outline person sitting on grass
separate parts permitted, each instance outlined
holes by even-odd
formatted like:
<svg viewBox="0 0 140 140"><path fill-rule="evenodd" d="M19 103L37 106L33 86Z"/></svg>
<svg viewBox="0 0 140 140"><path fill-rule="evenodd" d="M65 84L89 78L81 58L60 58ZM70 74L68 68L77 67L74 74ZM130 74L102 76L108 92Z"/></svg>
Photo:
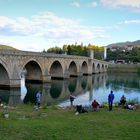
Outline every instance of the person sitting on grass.
<svg viewBox="0 0 140 140"><path fill-rule="evenodd" d="M83 107L81 106L83 105L76 105L76 111L75 115L78 115L80 113L86 113L84 112L88 113L88 111Z"/></svg>
<svg viewBox="0 0 140 140"><path fill-rule="evenodd" d="M95 99L92 103L93 112L94 111L98 111L99 109L99 104Z"/></svg>
<svg viewBox="0 0 140 140"><path fill-rule="evenodd" d="M123 95L120 100L119 106L120 105L124 106L126 103L126 97Z"/></svg>

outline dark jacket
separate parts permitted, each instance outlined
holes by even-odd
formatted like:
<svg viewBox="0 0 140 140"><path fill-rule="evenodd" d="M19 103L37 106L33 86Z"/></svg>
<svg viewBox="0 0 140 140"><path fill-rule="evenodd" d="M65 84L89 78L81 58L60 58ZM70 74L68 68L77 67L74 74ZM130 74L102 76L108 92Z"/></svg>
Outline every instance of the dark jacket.
<svg viewBox="0 0 140 140"><path fill-rule="evenodd" d="M113 102L114 98L114 94L112 93L111 92L108 96L108 102Z"/></svg>

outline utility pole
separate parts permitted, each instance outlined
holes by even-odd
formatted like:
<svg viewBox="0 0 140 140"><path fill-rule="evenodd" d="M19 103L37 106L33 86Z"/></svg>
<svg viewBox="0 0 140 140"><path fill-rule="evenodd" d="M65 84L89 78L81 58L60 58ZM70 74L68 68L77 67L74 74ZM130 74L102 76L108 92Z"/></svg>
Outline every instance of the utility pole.
<svg viewBox="0 0 140 140"><path fill-rule="evenodd" d="M104 47L104 60L106 60L107 56L107 47Z"/></svg>

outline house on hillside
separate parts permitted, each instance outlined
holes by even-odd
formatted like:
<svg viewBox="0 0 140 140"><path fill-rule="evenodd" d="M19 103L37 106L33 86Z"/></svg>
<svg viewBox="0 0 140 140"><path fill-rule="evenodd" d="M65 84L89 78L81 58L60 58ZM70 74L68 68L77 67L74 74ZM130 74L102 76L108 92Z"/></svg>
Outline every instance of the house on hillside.
<svg viewBox="0 0 140 140"><path fill-rule="evenodd" d="M109 49L114 52L115 51L123 51L123 52L127 51L131 51L134 47L134 45L128 45L124 46L114 46Z"/></svg>
<svg viewBox="0 0 140 140"><path fill-rule="evenodd" d="M134 46L132 45L127 45L127 50L130 51L132 50Z"/></svg>
<svg viewBox="0 0 140 140"><path fill-rule="evenodd" d="M127 46L122 47L120 46L113 46L112 48L111 46L111 51L126 51L127 50Z"/></svg>

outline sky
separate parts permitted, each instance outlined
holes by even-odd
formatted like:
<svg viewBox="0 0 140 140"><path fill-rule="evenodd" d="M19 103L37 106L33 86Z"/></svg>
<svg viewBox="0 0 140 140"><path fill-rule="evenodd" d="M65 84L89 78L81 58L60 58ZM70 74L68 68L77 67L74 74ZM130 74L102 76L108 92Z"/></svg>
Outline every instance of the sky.
<svg viewBox="0 0 140 140"><path fill-rule="evenodd" d="M140 0L0 0L0 44L9 45L21 50L30 51L41 51L46 50L51 47L55 47L56 46L61 47L65 44L74 44L76 41L78 45L82 43L85 45L92 44L100 46L105 46L112 43L128 41L134 41L140 39Z"/></svg>

